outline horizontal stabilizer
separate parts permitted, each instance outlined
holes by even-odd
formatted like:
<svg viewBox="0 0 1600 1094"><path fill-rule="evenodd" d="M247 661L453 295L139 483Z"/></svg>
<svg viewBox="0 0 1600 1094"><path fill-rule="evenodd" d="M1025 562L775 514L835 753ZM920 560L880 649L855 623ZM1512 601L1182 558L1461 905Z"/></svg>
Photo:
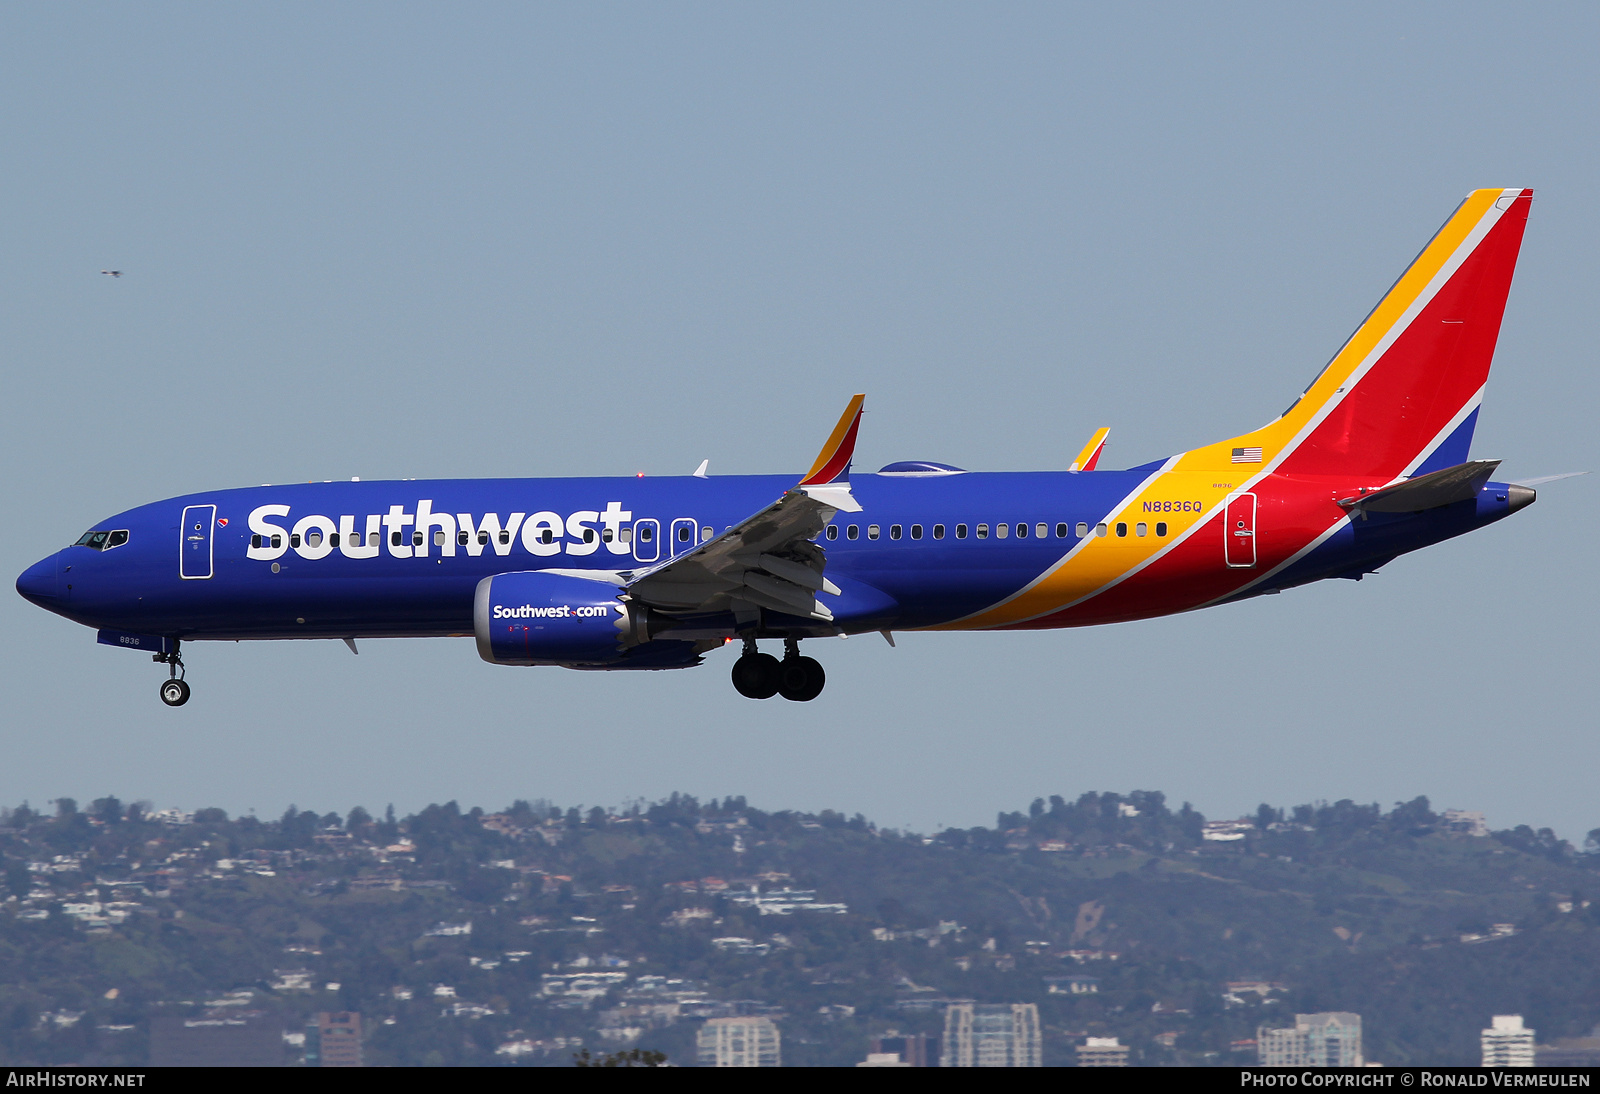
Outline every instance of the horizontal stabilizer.
<svg viewBox="0 0 1600 1094"><path fill-rule="evenodd" d="M1338 504L1350 511L1390 513L1405 513L1418 512L1472 499L1479 493L1501 461L1500 460L1472 461L1420 476L1367 493L1338 500Z"/></svg>

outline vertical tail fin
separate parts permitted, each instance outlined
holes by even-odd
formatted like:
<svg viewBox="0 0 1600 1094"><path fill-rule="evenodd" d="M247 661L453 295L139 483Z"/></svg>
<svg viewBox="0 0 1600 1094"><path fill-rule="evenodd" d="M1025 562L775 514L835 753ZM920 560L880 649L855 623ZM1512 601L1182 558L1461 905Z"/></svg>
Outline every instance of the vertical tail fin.
<svg viewBox="0 0 1600 1094"><path fill-rule="evenodd" d="M1485 189L1471 192L1299 400L1281 418L1260 430L1185 454L1179 465L1199 470L1253 462L1283 473L1351 475L1391 479L1465 462L1533 195L1527 189Z"/></svg>

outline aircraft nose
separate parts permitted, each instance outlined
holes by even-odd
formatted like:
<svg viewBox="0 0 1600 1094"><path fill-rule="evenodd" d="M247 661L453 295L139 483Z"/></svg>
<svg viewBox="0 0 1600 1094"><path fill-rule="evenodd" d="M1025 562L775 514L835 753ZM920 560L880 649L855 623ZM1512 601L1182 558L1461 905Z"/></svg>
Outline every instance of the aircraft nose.
<svg viewBox="0 0 1600 1094"><path fill-rule="evenodd" d="M16 585L18 593L31 602L41 607L53 608L58 604L57 557L53 555L29 567L17 580Z"/></svg>

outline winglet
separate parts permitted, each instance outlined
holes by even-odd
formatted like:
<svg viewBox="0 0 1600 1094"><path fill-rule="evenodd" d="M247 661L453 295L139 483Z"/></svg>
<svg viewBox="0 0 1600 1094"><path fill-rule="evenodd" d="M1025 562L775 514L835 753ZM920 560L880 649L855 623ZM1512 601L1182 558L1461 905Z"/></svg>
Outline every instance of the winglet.
<svg viewBox="0 0 1600 1094"><path fill-rule="evenodd" d="M1095 433L1070 466L1069 471L1094 471L1105 446L1109 433L1109 427L1102 427Z"/></svg>
<svg viewBox="0 0 1600 1094"><path fill-rule="evenodd" d="M855 446L865 395L857 393L851 400L809 472L800 481L798 486L810 496L836 508L852 512L860 511L860 505L854 501L849 488L849 470Z"/></svg>
<svg viewBox="0 0 1600 1094"><path fill-rule="evenodd" d="M847 482L865 396L857 393L851 400L811 469L800 482L799 486L818 486Z"/></svg>

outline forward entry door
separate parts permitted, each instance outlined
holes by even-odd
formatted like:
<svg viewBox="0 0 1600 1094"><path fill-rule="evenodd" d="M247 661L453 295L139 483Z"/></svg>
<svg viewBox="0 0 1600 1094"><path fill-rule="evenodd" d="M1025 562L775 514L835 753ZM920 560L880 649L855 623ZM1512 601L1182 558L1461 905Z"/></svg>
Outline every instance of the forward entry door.
<svg viewBox="0 0 1600 1094"><path fill-rule="evenodd" d="M213 546L216 510L216 505L197 505L184 508L180 536L180 574L183 579L210 579L213 575Z"/></svg>
<svg viewBox="0 0 1600 1094"><path fill-rule="evenodd" d="M1240 493L1230 497L1226 505L1224 529L1226 565L1231 568L1253 568L1257 562L1256 533L1256 496L1252 493Z"/></svg>

